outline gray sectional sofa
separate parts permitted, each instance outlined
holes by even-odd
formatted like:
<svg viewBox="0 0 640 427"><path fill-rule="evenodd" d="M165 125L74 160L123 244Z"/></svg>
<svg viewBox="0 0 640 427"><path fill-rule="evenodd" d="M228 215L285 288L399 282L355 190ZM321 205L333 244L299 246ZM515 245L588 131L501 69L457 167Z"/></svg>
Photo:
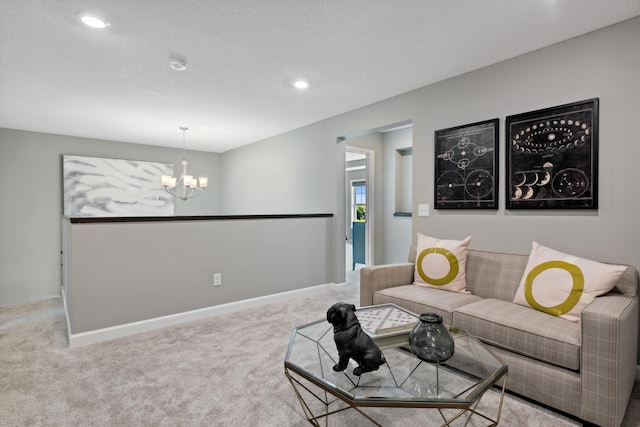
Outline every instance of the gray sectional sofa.
<svg viewBox="0 0 640 427"><path fill-rule="evenodd" d="M471 294L464 294L413 285L416 254L416 244L411 247L408 263L362 267L360 275L360 306L392 303L416 313L435 312L442 315L445 323L467 331L481 339L499 357L509 365L507 388L511 391L572 415L584 421L606 427L619 426L624 416L636 375L638 323L637 273L634 267L629 267L611 292L598 298L586 307L582 313L580 322L576 323L512 303L527 263L528 255L509 254L475 250L467 250L466 273L466 285Z"/></svg>

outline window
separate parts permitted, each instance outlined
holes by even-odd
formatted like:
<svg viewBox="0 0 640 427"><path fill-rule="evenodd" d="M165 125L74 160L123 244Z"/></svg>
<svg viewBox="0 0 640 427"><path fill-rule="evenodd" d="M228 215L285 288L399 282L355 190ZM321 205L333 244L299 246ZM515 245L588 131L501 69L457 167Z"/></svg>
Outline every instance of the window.
<svg viewBox="0 0 640 427"><path fill-rule="evenodd" d="M355 221L366 221L366 183L363 181L353 182L354 208L354 215Z"/></svg>

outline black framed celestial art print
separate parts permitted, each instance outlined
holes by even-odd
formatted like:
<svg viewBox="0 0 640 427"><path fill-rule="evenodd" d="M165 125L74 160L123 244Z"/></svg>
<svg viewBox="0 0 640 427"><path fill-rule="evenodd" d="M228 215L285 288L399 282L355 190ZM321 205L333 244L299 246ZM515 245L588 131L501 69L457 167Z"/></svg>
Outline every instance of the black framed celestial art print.
<svg viewBox="0 0 640 427"><path fill-rule="evenodd" d="M587 100L506 117L506 209L512 209L598 209L597 190L598 164L598 97Z"/></svg>
<svg viewBox="0 0 640 427"><path fill-rule="evenodd" d="M497 189L498 177L498 162L499 118L435 131L434 143L435 151L435 209L498 209Z"/></svg>

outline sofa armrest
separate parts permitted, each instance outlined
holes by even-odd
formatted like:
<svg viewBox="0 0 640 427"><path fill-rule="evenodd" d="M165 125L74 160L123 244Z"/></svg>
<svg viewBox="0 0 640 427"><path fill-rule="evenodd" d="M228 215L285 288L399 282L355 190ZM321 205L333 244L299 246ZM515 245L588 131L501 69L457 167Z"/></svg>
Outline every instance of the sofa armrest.
<svg viewBox="0 0 640 427"><path fill-rule="evenodd" d="M376 266L364 267L360 269L360 306L366 306L373 305L373 297L374 293L382 289L392 287L411 284L413 280L414 271L415 267L413 263L399 263L397 264L388 264Z"/></svg>
<svg viewBox="0 0 640 427"><path fill-rule="evenodd" d="M582 407L582 419L602 426L619 426L625 413L636 375L638 331L638 297L608 294L597 298L584 309L581 315L582 340L581 349Z"/></svg>

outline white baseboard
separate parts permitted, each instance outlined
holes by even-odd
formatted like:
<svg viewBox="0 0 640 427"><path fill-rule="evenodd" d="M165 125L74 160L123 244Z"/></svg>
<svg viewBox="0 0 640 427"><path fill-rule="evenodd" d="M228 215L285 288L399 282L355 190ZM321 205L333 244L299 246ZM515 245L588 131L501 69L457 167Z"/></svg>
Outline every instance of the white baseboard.
<svg viewBox="0 0 640 427"><path fill-rule="evenodd" d="M129 323L81 333L71 334L71 330L66 300L64 290L62 294L64 308L67 319L67 328L69 335L69 347L75 347L96 343L175 325L250 308L254 308L267 304L285 301L293 298L310 297L323 293L331 289L346 285L330 283L297 290L223 304L185 312Z"/></svg>

